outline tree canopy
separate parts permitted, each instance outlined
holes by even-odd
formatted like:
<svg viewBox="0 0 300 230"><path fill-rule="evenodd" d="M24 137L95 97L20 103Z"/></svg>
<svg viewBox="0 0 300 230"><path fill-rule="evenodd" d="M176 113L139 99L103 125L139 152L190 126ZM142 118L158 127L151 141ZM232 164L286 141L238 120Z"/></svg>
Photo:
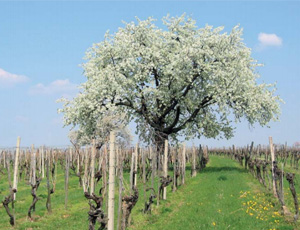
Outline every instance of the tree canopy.
<svg viewBox="0 0 300 230"><path fill-rule="evenodd" d="M278 120L280 98L276 94L275 84L259 84L257 80L259 76L255 68L260 65L251 56L251 50L243 43L242 30L239 26L234 27L230 33L223 32L223 27L214 28L208 25L203 28L197 28L196 22L192 19L183 15L179 17L163 17L164 29L158 28L153 18L127 23L114 34L106 33L104 41L93 45L86 53L86 61L83 65L84 71L87 81L81 85L81 93L71 101L65 100L64 107L60 111L64 113L65 125L81 126L88 132L92 133L96 122L109 111L118 114L127 114L124 118L127 123L133 120L137 123L138 132L142 135L149 132L153 134L156 141L170 137L175 138L180 135L190 138L204 136L209 138L224 137L229 138L233 136L234 122L240 122L243 117L252 125L256 123L264 126L271 120Z"/></svg>
<svg viewBox="0 0 300 230"><path fill-rule="evenodd" d="M79 129L70 131L69 136L70 142L76 147L89 145L93 142L91 141L95 139L96 147L100 149L108 140L111 131L114 130L117 137L117 142L120 144L129 144L132 138L130 131L124 123L124 115L121 114L117 115L106 113L105 117L99 120L93 122L93 129L86 129L85 126L80 126Z"/></svg>

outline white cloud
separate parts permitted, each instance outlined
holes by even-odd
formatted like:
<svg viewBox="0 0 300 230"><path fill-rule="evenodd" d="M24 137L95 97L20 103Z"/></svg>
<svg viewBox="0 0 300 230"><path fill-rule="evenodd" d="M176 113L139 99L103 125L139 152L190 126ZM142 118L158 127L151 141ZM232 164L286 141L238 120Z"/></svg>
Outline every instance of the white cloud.
<svg viewBox="0 0 300 230"><path fill-rule="evenodd" d="M54 94L61 95L67 95L72 94L78 91L77 85L72 83L67 79L63 80L57 79L59 80L56 80L47 85L45 85L41 83L39 83L31 88L29 91L29 94L34 95L50 95Z"/></svg>
<svg viewBox="0 0 300 230"><path fill-rule="evenodd" d="M261 47L272 46L281 46L282 44L282 38L281 38L275 34L259 33L258 38Z"/></svg>
<svg viewBox="0 0 300 230"><path fill-rule="evenodd" d="M19 83L23 83L29 80L29 78L23 75L19 75L10 73L0 68L0 86L12 86Z"/></svg>

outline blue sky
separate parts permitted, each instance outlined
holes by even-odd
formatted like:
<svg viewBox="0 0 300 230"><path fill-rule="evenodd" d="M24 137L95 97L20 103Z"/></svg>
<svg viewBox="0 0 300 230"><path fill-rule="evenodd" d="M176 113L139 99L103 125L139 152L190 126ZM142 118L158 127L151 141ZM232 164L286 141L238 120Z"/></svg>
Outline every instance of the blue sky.
<svg viewBox="0 0 300 230"><path fill-rule="evenodd" d="M149 2L127 1L115 2L53 1L45 2L27 1L6 2L0 1L0 147L14 146L18 135L22 138L22 146L37 145L62 146L70 144L67 137L68 128L62 128L61 115L57 115L57 110L61 105L54 102L62 96L72 96L76 94L76 86L85 81L80 64L84 62L83 58L86 50L94 44L103 40L104 34L107 30L113 32L123 25L122 21L132 21L136 15L142 19L152 16L158 20L156 25L161 25L161 18L168 13L172 16L180 16L183 12L196 20L198 27L202 27L206 24L216 26L225 26L225 30L229 31L237 24L244 28L244 41L248 47L252 48L252 56L265 66L258 69L262 81L269 83L277 82L278 93L286 103L282 105L281 122L270 123L271 128L249 128L246 122L237 125L235 137L229 140L212 140L202 139L192 141L196 144L202 143L215 146L245 145L253 141L257 144L268 144L268 136L273 136L274 143L283 143L287 141L290 145L300 140L300 47L299 43L300 35L299 25L300 21L300 2L235 2L194 2L183 1Z"/></svg>

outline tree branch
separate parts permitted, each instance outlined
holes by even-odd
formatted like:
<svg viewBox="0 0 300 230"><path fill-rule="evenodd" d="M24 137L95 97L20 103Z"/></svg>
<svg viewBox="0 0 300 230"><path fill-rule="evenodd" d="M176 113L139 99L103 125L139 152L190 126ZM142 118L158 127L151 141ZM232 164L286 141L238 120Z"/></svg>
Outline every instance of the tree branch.
<svg viewBox="0 0 300 230"><path fill-rule="evenodd" d="M169 133L176 133L181 130L184 129L186 124L193 121L193 120L198 114L200 110L214 103L214 101L212 101L212 96L206 96L202 101L198 108L194 110L194 111L187 120L186 120L179 126L175 128L168 130ZM209 103L209 102L212 102L213 103Z"/></svg>
<svg viewBox="0 0 300 230"><path fill-rule="evenodd" d="M182 87L183 88L179 91L183 91L182 95L180 96L181 98L186 96L191 89L192 89L192 85L199 76L201 76L201 74L195 74L193 77L191 82L186 86ZM180 100L178 100L174 98L172 98L171 103L171 104L163 113L159 118L160 119L162 119L167 115L175 108L179 101Z"/></svg>
<svg viewBox="0 0 300 230"><path fill-rule="evenodd" d="M167 133L168 133L175 127L179 120L180 114L181 109L179 105L176 110L176 113L175 118L172 124L164 129L164 132Z"/></svg>

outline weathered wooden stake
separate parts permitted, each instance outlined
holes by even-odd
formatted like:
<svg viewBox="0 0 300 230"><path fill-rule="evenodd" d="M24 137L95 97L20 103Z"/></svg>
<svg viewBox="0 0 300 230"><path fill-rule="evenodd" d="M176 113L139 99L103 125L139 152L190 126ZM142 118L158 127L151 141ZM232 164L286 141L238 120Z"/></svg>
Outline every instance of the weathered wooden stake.
<svg viewBox="0 0 300 230"><path fill-rule="evenodd" d="M130 189L133 190L134 178L134 169L135 155L133 151L132 153L131 160L130 175Z"/></svg>
<svg viewBox="0 0 300 230"><path fill-rule="evenodd" d="M67 209L68 199L68 193L69 177L69 167L70 157L72 149L70 147L69 152L65 152L65 209Z"/></svg>
<svg viewBox="0 0 300 230"><path fill-rule="evenodd" d="M19 161L20 147L20 143L21 139L19 136L17 139L16 153L15 158L14 170L13 185L13 189L16 189L17 191L18 177L18 169ZM14 193L14 197L13 200L17 199L16 198L16 193Z"/></svg>
<svg viewBox="0 0 300 230"><path fill-rule="evenodd" d="M158 177L161 176L161 166L160 161L161 155L158 151L157 153L156 151L157 155L158 166L157 171ZM157 184L157 206L159 206L160 193L159 188L160 188L160 184L158 182Z"/></svg>
<svg viewBox="0 0 300 230"><path fill-rule="evenodd" d="M171 191L175 192L177 189L177 178L178 164L177 166L178 162L178 152L177 148L175 149L173 154L174 154L173 170L173 190Z"/></svg>
<svg viewBox="0 0 300 230"><path fill-rule="evenodd" d="M273 193L274 197L278 198L277 197L276 188L276 184L274 183L276 183L275 179L274 164L275 158L274 147L272 138L270 135L269 139L269 143L271 156L271 161L272 173L272 177Z"/></svg>
<svg viewBox="0 0 300 230"><path fill-rule="evenodd" d="M143 184L144 200L144 204L146 201L146 165L145 158L146 158L145 154L146 154L144 150L141 151L142 157L142 161L143 177Z"/></svg>
<svg viewBox="0 0 300 230"><path fill-rule="evenodd" d="M195 177L197 175L196 166L196 150L195 146L193 146L192 153L192 175L190 176Z"/></svg>
<svg viewBox="0 0 300 230"><path fill-rule="evenodd" d="M168 140L165 140L164 158L163 172L163 176L166 178L168 174ZM163 190L163 200L166 200L167 196L167 187L164 187Z"/></svg>
<svg viewBox="0 0 300 230"><path fill-rule="evenodd" d="M185 176L186 160L186 147L185 143L183 143L182 156L182 161L181 159L182 167L182 179L181 184L184 185L185 183Z"/></svg>
<svg viewBox="0 0 300 230"><path fill-rule="evenodd" d="M134 170L134 187L138 186L137 185L137 177L138 161L138 152L139 146L137 142L135 150L135 155Z"/></svg>
<svg viewBox="0 0 300 230"><path fill-rule="evenodd" d="M156 159L157 161L156 151L154 152L152 151L152 147L150 147L150 153L152 161L152 166L151 164L152 169L151 174L151 187L154 188L154 178L156 174Z"/></svg>
<svg viewBox="0 0 300 230"><path fill-rule="evenodd" d="M108 157L107 144L105 144L104 149L104 153L103 164L102 162L103 166L103 182L104 188L103 197L102 195L103 199L104 199L107 193L107 167Z"/></svg>
<svg viewBox="0 0 300 230"><path fill-rule="evenodd" d="M31 160L32 166L32 174L31 183L32 185L36 185L36 152L34 148L34 145L32 145L32 156L31 154L32 158L32 162Z"/></svg>
<svg viewBox="0 0 300 230"><path fill-rule="evenodd" d="M117 230L120 230L121 228L122 209L122 199L123 183L123 156L121 150L118 155L119 159L119 192L118 209L118 215Z"/></svg>
<svg viewBox="0 0 300 230"><path fill-rule="evenodd" d="M45 159L43 158L45 158L44 153L44 146L42 146L41 155L41 162L42 166L41 164L42 170L42 178L44 178L45 174L44 176L45 172L45 168L44 170L45 165L44 167L45 163Z"/></svg>
<svg viewBox="0 0 300 230"><path fill-rule="evenodd" d="M95 164L96 148L96 143L95 139L93 139L92 144L92 148L91 161L90 168L91 172L90 185L90 195L92 195L94 193L95 189L94 190L95 186L94 180L95 178Z"/></svg>
<svg viewBox="0 0 300 230"><path fill-rule="evenodd" d="M115 189L115 132L113 131L111 131L110 136L110 144L109 163L109 185L108 204L108 230L114 230L114 209Z"/></svg>
<svg viewBox="0 0 300 230"><path fill-rule="evenodd" d="M50 172L49 168L51 163L50 160L51 159L49 154L46 153L46 172L47 184L47 188L48 194L47 196L46 207L48 211L48 213L51 213L52 212L51 205L51 197L50 180Z"/></svg>

